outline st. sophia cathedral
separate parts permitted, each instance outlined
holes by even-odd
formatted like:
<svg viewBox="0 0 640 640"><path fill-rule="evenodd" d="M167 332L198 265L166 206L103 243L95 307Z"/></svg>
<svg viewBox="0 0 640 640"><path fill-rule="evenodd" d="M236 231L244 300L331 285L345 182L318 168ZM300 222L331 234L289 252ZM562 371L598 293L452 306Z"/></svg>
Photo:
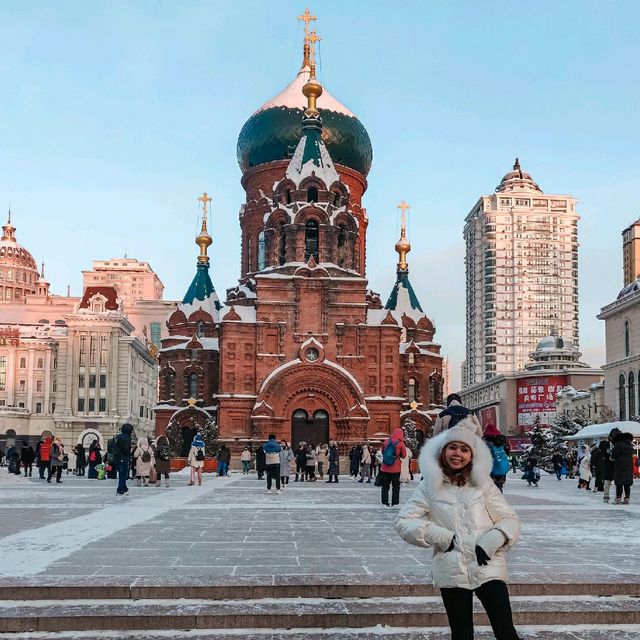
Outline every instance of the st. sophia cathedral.
<svg viewBox="0 0 640 640"><path fill-rule="evenodd" d="M237 452L245 446L256 447L272 432L295 445L301 441L319 443L337 440L343 453L356 443L380 440L409 418L418 429L418 438L428 437L443 395L443 358L434 340L435 326L423 311L409 279L405 217L407 205L401 202L402 230L395 248L399 256L396 281L385 305L366 280L366 235L368 217L362 201L373 156L370 137L359 119L325 90L315 75L315 44L319 38L307 26L314 17L307 12L300 18L305 21L304 62L295 79L284 91L258 109L241 128L237 149L246 199L240 210L241 242L241 277L237 286L227 290L225 302L220 301L212 284L208 247L213 243L207 227L209 196L202 195L202 230L195 240L200 249L194 278L181 303L167 320L169 336L161 341L159 403L156 409L156 434L167 431L189 443L193 432L217 424L218 440Z"/></svg>

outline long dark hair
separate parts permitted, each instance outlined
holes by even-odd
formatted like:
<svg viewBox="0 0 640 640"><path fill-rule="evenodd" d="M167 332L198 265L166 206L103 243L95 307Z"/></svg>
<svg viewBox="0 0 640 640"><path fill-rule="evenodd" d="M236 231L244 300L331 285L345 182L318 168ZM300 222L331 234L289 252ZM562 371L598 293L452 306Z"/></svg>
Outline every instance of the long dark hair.
<svg viewBox="0 0 640 640"><path fill-rule="evenodd" d="M439 457L439 464L444 474L451 482L451 483L461 487L467 484L472 469L473 461L472 459L462 470L453 470L447 463L445 457L445 451L449 443L442 447Z"/></svg>

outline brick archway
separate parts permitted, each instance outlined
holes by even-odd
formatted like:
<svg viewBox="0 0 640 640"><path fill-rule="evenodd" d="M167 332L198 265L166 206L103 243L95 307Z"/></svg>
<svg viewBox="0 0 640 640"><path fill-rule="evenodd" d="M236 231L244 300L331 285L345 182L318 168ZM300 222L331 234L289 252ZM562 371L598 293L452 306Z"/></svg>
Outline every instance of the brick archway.
<svg viewBox="0 0 640 640"><path fill-rule="evenodd" d="M361 388L356 379L339 365L326 360L320 363L306 363L301 361L286 364L273 372L264 382L256 400L252 419L259 435L263 437L271 430L277 432L279 436L291 440L291 416L296 409L304 409L311 415L318 410L325 410L329 415L329 438L343 442L351 440L363 440L366 436L369 413Z"/></svg>

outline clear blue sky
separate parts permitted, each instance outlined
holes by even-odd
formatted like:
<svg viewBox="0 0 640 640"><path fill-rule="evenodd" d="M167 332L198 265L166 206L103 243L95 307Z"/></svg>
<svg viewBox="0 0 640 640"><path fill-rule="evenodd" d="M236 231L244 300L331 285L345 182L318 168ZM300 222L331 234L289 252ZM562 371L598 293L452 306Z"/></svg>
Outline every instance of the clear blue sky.
<svg viewBox="0 0 640 640"><path fill-rule="evenodd" d="M320 78L329 90L360 117L370 133L375 155L365 202L369 213L368 272L371 286L386 298L395 277L396 204L403 198L412 204L410 274L423 306L438 326L437 337L454 364L454 381L464 354L464 273L462 231L464 217L480 195L491 192L517 156L546 193L568 193L579 199L581 255L581 340L586 359L596 366L603 363L603 324L594 318L600 307L614 299L622 284L621 229L639 216L640 85L638 81L640 2L619 0L570 2L321 1L311 5L322 40ZM302 31L295 18L306 6L305 1L53 1L2 2L0 13L0 208L12 207L19 238L46 267L54 291L80 293L81 271L97 260L124 254L149 261L165 282L167 298L181 298L195 270L196 197L205 189L213 196L213 282L221 295L239 275L238 211L243 199L235 153L236 137L248 115L290 82L299 66Z"/></svg>

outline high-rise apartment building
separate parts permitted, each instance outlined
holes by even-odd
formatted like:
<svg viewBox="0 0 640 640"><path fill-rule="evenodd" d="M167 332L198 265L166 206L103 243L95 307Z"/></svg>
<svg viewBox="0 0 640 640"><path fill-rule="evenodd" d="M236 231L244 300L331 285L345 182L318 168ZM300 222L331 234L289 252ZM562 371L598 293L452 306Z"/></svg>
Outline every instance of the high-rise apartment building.
<svg viewBox="0 0 640 640"><path fill-rule="evenodd" d="M481 196L465 219L464 236L466 244L466 362L463 374L463 387L471 386L501 373L520 370L541 338L550 334L552 327L578 345L578 250L576 201L572 196L544 194L528 173L523 172L517 158L513 170L505 175L493 194Z"/></svg>
<svg viewBox="0 0 640 640"><path fill-rule="evenodd" d="M640 220L638 220L622 231L623 241L623 274L625 286L633 282L640 277Z"/></svg>
<svg viewBox="0 0 640 640"><path fill-rule="evenodd" d="M142 300L161 300L163 296L164 285L148 263L125 257L126 258L116 258L105 261L101 260L93 261L93 269L89 271L83 271L83 288L94 286L115 286L125 307L129 306L133 301Z"/></svg>

